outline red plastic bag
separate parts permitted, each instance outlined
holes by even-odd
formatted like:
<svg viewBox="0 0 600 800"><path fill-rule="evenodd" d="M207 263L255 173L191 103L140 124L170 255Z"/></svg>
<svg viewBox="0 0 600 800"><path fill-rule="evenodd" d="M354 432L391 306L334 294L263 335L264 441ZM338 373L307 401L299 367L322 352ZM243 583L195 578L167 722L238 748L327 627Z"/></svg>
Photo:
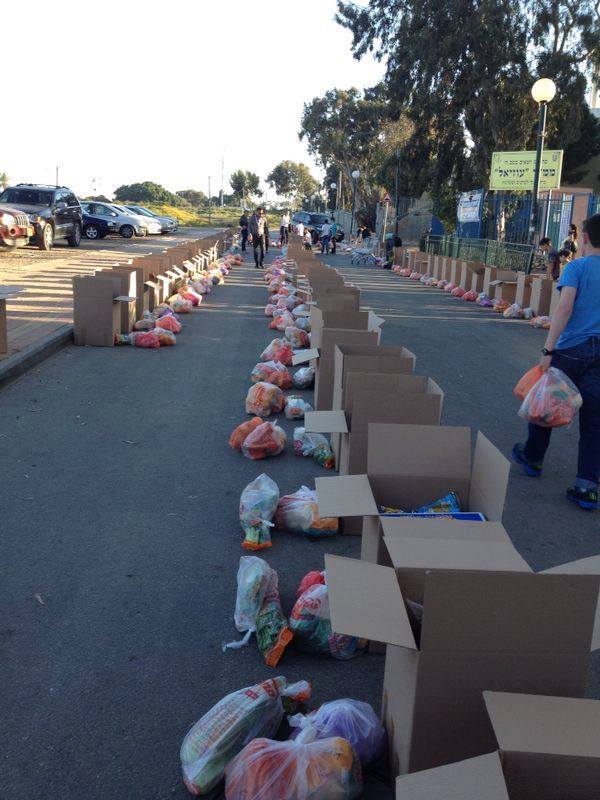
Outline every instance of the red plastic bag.
<svg viewBox="0 0 600 800"><path fill-rule="evenodd" d="M277 361L287 366L292 365L293 349L290 343L284 339L273 339L272 341L262 353L260 357L262 361Z"/></svg>
<svg viewBox="0 0 600 800"><path fill-rule="evenodd" d="M583 401L578 389L570 379L559 369L551 367L543 375L527 394L518 412L520 416L529 422L542 427L560 427L570 423L581 406Z"/></svg>
<svg viewBox="0 0 600 800"><path fill-rule="evenodd" d="M279 387L267 382L258 382L251 387L248 391L245 407L246 413L253 414L257 416L268 416L273 413L278 413L282 411L285 405L285 397Z"/></svg>
<svg viewBox="0 0 600 800"><path fill-rule="evenodd" d="M132 343L135 347L153 349L160 349L160 343L158 335L152 331L140 332L130 334L130 336Z"/></svg>
<svg viewBox="0 0 600 800"><path fill-rule="evenodd" d="M175 317L168 315L169 316L164 316L157 320L155 324L155 328L162 328L171 332L177 334L181 331L181 325Z"/></svg>
<svg viewBox="0 0 600 800"><path fill-rule="evenodd" d="M241 450L243 444L248 435L254 431L259 425L263 424L263 420L259 417L255 417L250 420L242 423L235 428L232 433L229 440L229 446L236 450Z"/></svg>
<svg viewBox="0 0 600 800"><path fill-rule="evenodd" d="M270 422L264 422L253 430L247 437L243 443L241 449L244 456L253 460L259 460L278 455L284 450L287 440L285 432L278 426Z"/></svg>
<svg viewBox="0 0 600 800"><path fill-rule="evenodd" d="M251 379L254 384L261 381L270 383L284 390L292 388L292 377L288 370L284 365L277 361L271 361L267 362L260 362L256 364L251 373Z"/></svg>
<svg viewBox="0 0 600 800"><path fill-rule="evenodd" d="M540 380L544 373L540 365L536 365L524 374L513 389L513 393L518 397L523 400L536 383Z"/></svg>

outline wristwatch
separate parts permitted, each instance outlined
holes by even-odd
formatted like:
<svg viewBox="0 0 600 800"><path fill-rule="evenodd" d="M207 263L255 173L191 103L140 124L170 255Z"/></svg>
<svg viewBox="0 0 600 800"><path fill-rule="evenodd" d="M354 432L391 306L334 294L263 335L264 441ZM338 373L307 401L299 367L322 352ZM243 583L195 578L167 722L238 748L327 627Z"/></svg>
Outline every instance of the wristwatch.
<svg viewBox="0 0 600 800"><path fill-rule="evenodd" d="M545 356L550 356L554 355L556 351L554 350L549 350L544 347L543 349L542 347L541 353Z"/></svg>

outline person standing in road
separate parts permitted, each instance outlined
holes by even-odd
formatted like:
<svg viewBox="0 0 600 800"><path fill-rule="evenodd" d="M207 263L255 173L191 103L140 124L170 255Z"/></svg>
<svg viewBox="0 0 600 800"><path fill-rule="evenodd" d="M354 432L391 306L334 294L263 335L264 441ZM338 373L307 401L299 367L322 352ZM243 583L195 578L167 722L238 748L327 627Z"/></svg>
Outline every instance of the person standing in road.
<svg viewBox="0 0 600 800"><path fill-rule="evenodd" d="M288 212L284 211L280 221L280 241L281 245L287 245L289 240L289 232L290 218Z"/></svg>
<svg viewBox="0 0 600 800"><path fill-rule="evenodd" d="M558 281L557 288L560 292L560 300L553 315L540 362L541 369L545 372L552 366L564 372L578 388L583 400L579 413L579 425L580 431L577 474L574 485L566 491L566 497L588 511L598 509L598 486L600 475L600 214L596 214L583 222L583 256L566 264ZM529 437L525 444L516 443L511 455L529 477L541 476L544 457L550 442L552 429L529 423Z"/></svg>
<svg viewBox="0 0 600 800"><path fill-rule="evenodd" d="M336 254L338 226L334 219L330 226L331 248L331 253L335 255Z"/></svg>
<svg viewBox="0 0 600 800"><path fill-rule="evenodd" d="M539 250L544 255L546 262L546 278L557 281L560 274L560 259L558 251L552 246L552 240L548 237L543 237L539 243Z"/></svg>
<svg viewBox="0 0 600 800"><path fill-rule="evenodd" d="M241 248L242 252L246 252L246 245L248 237L248 227L249 223L247 214L244 208L241 217L240 215L239 223L241 231L241 242L242 246Z"/></svg>
<svg viewBox="0 0 600 800"><path fill-rule="evenodd" d="M320 234L321 246L321 250L322 254L329 254L329 244L331 236L331 227L327 218L322 226Z"/></svg>
<svg viewBox="0 0 600 800"><path fill-rule="evenodd" d="M299 236L303 238L304 236L304 223L301 221L299 221L296 226L296 232Z"/></svg>
<svg viewBox="0 0 600 800"><path fill-rule="evenodd" d="M269 231L264 209L261 207L257 207L249 222L249 231L252 236L254 258L255 262L255 268L262 268L264 264L264 260L265 250L268 250Z"/></svg>
<svg viewBox="0 0 600 800"><path fill-rule="evenodd" d="M578 228L576 224L571 224L569 228L569 232L562 245L562 250L566 249L570 251L574 258L578 250Z"/></svg>

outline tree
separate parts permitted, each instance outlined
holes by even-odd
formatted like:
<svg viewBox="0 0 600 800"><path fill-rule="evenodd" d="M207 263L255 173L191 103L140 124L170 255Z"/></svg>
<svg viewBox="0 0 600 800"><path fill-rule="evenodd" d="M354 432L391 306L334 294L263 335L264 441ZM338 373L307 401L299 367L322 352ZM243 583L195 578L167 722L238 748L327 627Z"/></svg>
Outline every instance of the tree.
<svg viewBox="0 0 600 800"><path fill-rule="evenodd" d="M177 195L193 206L203 206L207 204L207 197L201 190L188 189L186 190L181 190L176 192Z"/></svg>
<svg viewBox="0 0 600 800"><path fill-rule="evenodd" d="M230 185L234 193L239 199L240 203L243 205L246 199L252 196L262 196L262 192L259 187L260 181L259 177L254 173L239 169L232 173L230 177Z"/></svg>
<svg viewBox="0 0 600 800"><path fill-rule="evenodd" d="M413 194L427 187L442 194L450 186L462 190L487 183L492 151L533 148L537 112L529 90L537 75L550 75L558 85L557 97L551 104L548 116L548 145L566 148L586 135L585 78L582 69L600 60L600 21L598 0L381 0L369 0L364 7L338 0L337 21L353 33L352 51L357 59L369 51L387 64L385 83L392 107L405 110L414 125L405 161Z"/></svg>
<svg viewBox="0 0 600 800"><path fill-rule="evenodd" d="M284 197L289 205L296 207L302 204L305 198L313 196L319 190L319 183L311 174L309 169L305 164L284 160L277 165L267 176L267 182L274 188L278 195Z"/></svg>
<svg viewBox="0 0 600 800"><path fill-rule="evenodd" d="M170 192L161 185L150 181L146 181L141 183L136 183L129 185L123 185L117 188L114 193L117 201L124 202L147 203L164 203L177 206L184 206L186 203L183 198Z"/></svg>
<svg viewBox="0 0 600 800"><path fill-rule="evenodd" d="M10 182L10 178L6 172L0 172L0 185L3 191L5 189L9 186Z"/></svg>

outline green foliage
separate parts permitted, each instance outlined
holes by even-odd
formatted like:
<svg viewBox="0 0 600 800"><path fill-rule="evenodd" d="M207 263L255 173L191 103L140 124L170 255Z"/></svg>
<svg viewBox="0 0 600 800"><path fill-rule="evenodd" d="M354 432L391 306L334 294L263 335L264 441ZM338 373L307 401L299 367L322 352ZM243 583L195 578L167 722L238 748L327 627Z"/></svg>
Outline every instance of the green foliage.
<svg viewBox="0 0 600 800"><path fill-rule="evenodd" d="M184 190L176 191L176 195L180 197L192 206L199 207L205 205L207 202L207 198L203 191L191 189Z"/></svg>
<svg viewBox="0 0 600 800"><path fill-rule="evenodd" d="M146 204L154 202L165 203L179 207L187 205L186 201L181 197L168 191L167 189L159 184L150 181L146 181L141 183L136 183L129 185L123 185L117 188L114 193L116 201Z"/></svg>
<svg viewBox="0 0 600 800"><path fill-rule="evenodd" d="M101 195L96 195L90 196L83 198L84 200L92 202L92 201L110 203L112 202L109 198L104 195L100 194Z"/></svg>
<svg viewBox="0 0 600 800"><path fill-rule="evenodd" d="M266 179L270 186L274 188L278 195L285 197L292 206L296 207L305 204L306 199L313 196L319 190L319 183L311 174L309 169L305 164L284 160L277 165L269 174Z"/></svg>
<svg viewBox="0 0 600 800"><path fill-rule="evenodd" d="M0 172L0 186L3 190L7 188L10 184L10 178L6 172Z"/></svg>
<svg viewBox="0 0 600 800"><path fill-rule="evenodd" d="M246 199L252 196L262 196L262 192L259 188L260 181L259 176L252 172L239 169L232 173L230 177L230 185L235 195L242 204Z"/></svg>

